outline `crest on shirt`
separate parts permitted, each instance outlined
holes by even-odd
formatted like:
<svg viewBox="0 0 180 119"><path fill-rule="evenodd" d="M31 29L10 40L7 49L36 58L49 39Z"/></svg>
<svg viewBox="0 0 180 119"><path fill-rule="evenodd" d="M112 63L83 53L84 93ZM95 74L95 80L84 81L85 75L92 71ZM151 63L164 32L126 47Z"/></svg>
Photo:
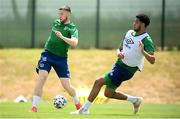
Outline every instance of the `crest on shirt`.
<svg viewBox="0 0 180 119"><path fill-rule="evenodd" d="M128 44L134 44L133 40L131 39L133 38L125 38L125 42Z"/></svg>
<svg viewBox="0 0 180 119"><path fill-rule="evenodd" d="M66 26L65 25L64 30L68 30L68 27Z"/></svg>

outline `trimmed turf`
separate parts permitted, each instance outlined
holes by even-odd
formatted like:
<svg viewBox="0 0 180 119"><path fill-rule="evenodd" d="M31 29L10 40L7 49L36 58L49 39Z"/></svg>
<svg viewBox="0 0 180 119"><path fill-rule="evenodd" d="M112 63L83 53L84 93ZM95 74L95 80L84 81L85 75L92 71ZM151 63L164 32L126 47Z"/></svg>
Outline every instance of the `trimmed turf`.
<svg viewBox="0 0 180 119"><path fill-rule="evenodd" d="M72 118L80 119L80 118L107 119L120 118L125 119L144 118L142 119L156 118L160 119L169 118L180 118L180 105L178 104L142 104L142 106L140 112L136 115L134 115L132 109L132 105L129 103L109 104L111 103L105 104L93 104L90 110L91 114L89 115L70 115L69 112L74 111L74 107L72 103L68 103L66 107L63 109L59 109L54 108L52 104L48 102L44 102L40 103L39 110L37 113L30 113L31 103L9 103L5 102L7 103L0 103L0 118L37 118L41 119L46 118L59 118L63 119Z"/></svg>

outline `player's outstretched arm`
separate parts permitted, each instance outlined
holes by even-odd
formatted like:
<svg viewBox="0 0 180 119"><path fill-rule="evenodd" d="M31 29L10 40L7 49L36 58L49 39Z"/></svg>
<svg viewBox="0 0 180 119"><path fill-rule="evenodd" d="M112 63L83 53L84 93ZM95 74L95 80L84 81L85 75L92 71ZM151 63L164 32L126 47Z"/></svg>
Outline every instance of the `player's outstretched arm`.
<svg viewBox="0 0 180 119"><path fill-rule="evenodd" d="M61 39L65 41L67 43L73 47L76 47L78 43L78 39L74 37L70 38L69 38L62 36Z"/></svg>
<svg viewBox="0 0 180 119"><path fill-rule="evenodd" d="M156 63L155 62L155 58L154 53L150 52L145 52L147 51L143 50L142 53L148 61L152 64Z"/></svg>
<svg viewBox="0 0 180 119"><path fill-rule="evenodd" d="M58 31L54 31L56 35L67 43L73 47L76 47L78 43L78 39L74 37L70 38L64 37L61 32Z"/></svg>
<svg viewBox="0 0 180 119"><path fill-rule="evenodd" d="M156 63L155 62L155 57L153 52L147 52L144 50L144 46L142 42L139 42L139 46L142 53L148 61L152 64Z"/></svg>

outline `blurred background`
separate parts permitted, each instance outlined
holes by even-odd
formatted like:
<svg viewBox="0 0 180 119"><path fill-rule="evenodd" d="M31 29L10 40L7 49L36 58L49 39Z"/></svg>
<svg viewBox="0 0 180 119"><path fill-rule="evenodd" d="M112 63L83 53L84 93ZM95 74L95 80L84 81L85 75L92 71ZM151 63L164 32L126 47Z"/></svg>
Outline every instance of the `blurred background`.
<svg viewBox="0 0 180 119"><path fill-rule="evenodd" d="M89 48L96 48L109 49L116 48L128 29L132 28L132 22L136 14L140 13L144 13L149 15L151 19L151 24L148 29L148 33L150 34L156 45L157 49L174 50L180 50L180 8L180 4L179 0L151 0L147 1L143 0L82 0L0 0L0 48L42 48L50 33L51 25L54 19L58 18L57 16L58 8L63 5L69 5L72 10L72 20L76 25L79 31L79 43L78 48L88 49Z"/></svg>

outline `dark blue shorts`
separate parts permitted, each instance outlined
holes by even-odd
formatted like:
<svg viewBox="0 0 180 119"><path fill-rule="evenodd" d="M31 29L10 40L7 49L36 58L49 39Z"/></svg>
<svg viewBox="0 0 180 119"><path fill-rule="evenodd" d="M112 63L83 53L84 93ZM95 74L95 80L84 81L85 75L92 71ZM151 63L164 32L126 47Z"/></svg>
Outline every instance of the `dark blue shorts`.
<svg viewBox="0 0 180 119"><path fill-rule="evenodd" d="M52 66L56 72L58 76L58 77L63 78L70 78L70 73L68 67L67 61L67 57L62 57L55 55L50 52L46 50L45 51L41 53L41 56L37 66L36 71L38 74L39 70L45 70L49 73L51 69Z"/></svg>
<svg viewBox="0 0 180 119"><path fill-rule="evenodd" d="M117 87L121 85L120 84L124 81L128 80L133 77L134 74L133 74L128 70L116 63L113 68L110 72L104 75L104 79L106 80L106 84L108 88L110 88L114 90L116 90Z"/></svg>

